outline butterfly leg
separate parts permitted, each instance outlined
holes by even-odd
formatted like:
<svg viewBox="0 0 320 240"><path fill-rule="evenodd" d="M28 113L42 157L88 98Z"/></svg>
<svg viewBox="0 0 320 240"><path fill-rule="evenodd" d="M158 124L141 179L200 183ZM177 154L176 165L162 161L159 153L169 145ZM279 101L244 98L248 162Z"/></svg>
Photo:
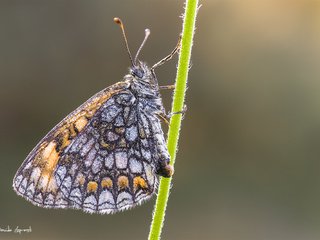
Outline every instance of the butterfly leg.
<svg viewBox="0 0 320 240"><path fill-rule="evenodd" d="M170 119L173 115L178 114L182 114L182 117L183 119L187 110L187 105L184 105L183 109L181 110L183 111L171 112L173 113L169 112L167 115L167 119L168 117Z"/></svg>
<svg viewBox="0 0 320 240"><path fill-rule="evenodd" d="M159 86L159 89L162 90L170 90L175 89L175 85L174 84L172 85Z"/></svg>
<svg viewBox="0 0 320 240"><path fill-rule="evenodd" d="M157 112L156 115L169 126L169 121L167 120L171 118L168 118L166 113L164 112Z"/></svg>
<svg viewBox="0 0 320 240"><path fill-rule="evenodd" d="M175 54L179 52L181 45L181 41L182 37L180 34L177 45L176 46L170 54L155 64L151 67L151 70L153 70L158 67L162 65L166 62L172 59Z"/></svg>
<svg viewBox="0 0 320 240"><path fill-rule="evenodd" d="M181 111L169 113L166 113L164 109L164 111L156 112L157 116L159 116L161 120L163 120L169 127L169 121L172 116L176 114L182 114L182 117L183 119L187 110L187 106L185 104L182 111Z"/></svg>

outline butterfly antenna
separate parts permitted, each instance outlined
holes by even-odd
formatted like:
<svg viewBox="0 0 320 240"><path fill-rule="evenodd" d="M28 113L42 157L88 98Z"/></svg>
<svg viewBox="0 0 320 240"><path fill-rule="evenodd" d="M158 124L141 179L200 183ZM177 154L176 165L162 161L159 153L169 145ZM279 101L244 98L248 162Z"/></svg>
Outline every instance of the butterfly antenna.
<svg viewBox="0 0 320 240"><path fill-rule="evenodd" d="M138 57L140 53L148 38L150 34L150 30L149 29L145 29L145 35L144 39L139 48L136 54L134 59L134 63L136 64Z"/></svg>
<svg viewBox="0 0 320 240"><path fill-rule="evenodd" d="M125 44L127 51L128 54L132 65L133 67L135 66L135 62L134 62L129 48L128 43L125 32L123 23L120 18L116 18L118 17L114 18L114 22L118 24L120 27L122 31L123 36L125 43Z"/></svg>

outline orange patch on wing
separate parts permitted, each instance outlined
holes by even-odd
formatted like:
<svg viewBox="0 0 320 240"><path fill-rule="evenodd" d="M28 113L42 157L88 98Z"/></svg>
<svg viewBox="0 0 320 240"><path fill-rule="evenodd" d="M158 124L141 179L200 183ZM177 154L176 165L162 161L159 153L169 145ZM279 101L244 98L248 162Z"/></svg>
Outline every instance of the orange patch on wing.
<svg viewBox="0 0 320 240"><path fill-rule="evenodd" d="M73 124L71 124L69 128L71 137L74 138L77 134L75 130L75 128Z"/></svg>
<svg viewBox="0 0 320 240"><path fill-rule="evenodd" d="M48 146L43 150L42 157L42 161L46 162L45 163L44 171L51 173L54 169L55 168L59 158L59 155L57 151L56 150L57 143L56 143L53 141L48 144Z"/></svg>
<svg viewBox="0 0 320 240"><path fill-rule="evenodd" d="M70 133L68 129L67 129L65 130L64 130L61 140L61 148L63 149L70 144L69 135Z"/></svg>
<svg viewBox="0 0 320 240"><path fill-rule="evenodd" d="M121 189L128 187L129 183L128 178L125 176L119 176L118 179L118 187Z"/></svg>
<svg viewBox="0 0 320 240"><path fill-rule="evenodd" d="M79 120L78 118L74 124L76 128L78 131L79 132L85 127L88 122L87 118L84 116L80 117Z"/></svg>
<svg viewBox="0 0 320 240"><path fill-rule="evenodd" d="M134 178L133 181L133 185L135 190L139 188L139 187L142 188L147 188L148 186L146 182L141 176L138 176Z"/></svg>
<svg viewBox="0 0 320 240"><path fill-rule="evenodd" d="M44 190L50 192L50 191L55 192L57 188L55 178L52 178L53 173L55 169L59 159L59 155L57 151L56 152L57 143L53 141L51 141L42 151L39 162L40 166L42 166L41 178L38 180L40 181L39 188Z"/></svg>
<svg viewBox="0 0 320 240"><path fill-rule="evenodd" d="M98 187L98 186L97 182L93 181L89 181L87 185L87 192L90 192L88 193L92 192L96 192L96 191Z"/></svg>
<svg viewBox="0 0 320 240"><path fill-rule="evenodd" d="M48 159L51 155L57 145L54 141L50 142L49 142L47 146L43 149L42 154L42 159Z"/></svg>
<svg viewBox="0 0 320 240"><path fill-rule="evenodd" d="M104 178L101 182L101 183L102 188L106 188L104 187L108 188L112 188L113 184L112 180L108 177L106 178Z"/></svg>
<svg viewBox="0 0 320 240"><path fill-rule="evenodd" d="M56 192L57 188L57 186L55 178L51 177L53 176L47 173L43 173L39 179L38 188L44 190L42 191L51 192Z"/></svg>

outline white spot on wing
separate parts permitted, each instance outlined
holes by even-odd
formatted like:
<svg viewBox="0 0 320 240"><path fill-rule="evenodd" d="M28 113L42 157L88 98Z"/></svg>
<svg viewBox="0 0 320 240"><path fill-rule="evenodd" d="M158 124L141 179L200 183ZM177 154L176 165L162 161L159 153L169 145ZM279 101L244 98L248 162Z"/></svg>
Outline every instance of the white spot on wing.
<svg viewBox="0 0 320 240"><path fill-rule="evenodd" d="M114 99L113 98L109 98L105 104L104 105L105 108L110 106L113 105L114 105Z"/></svg>
<svg viewBox="0 0 320 240"><path fill-rule="evenodd" d="M52 194L49 194L45 200L45 202L44 203L48 205L52 205L54 200L54 198Z"/></svg>
<svg viewBox="0 0 320 240"><path fill-rule="evenodd" d="M115 209L115 205L112 193L110 191L106 190L105 190L103 191L102 191L99 197L99 210Z"/></svg>
<svg viewBox="0 0 320 240"><path fill-rule="evenodd" d="M153 171L151 166L148 164L144 163L145 175L146 173L147 180L149 184L150 185L154 185L155 181L155 177L156 177Z"/></svg>
<svg viewBox="0 0 320 240"><path fill-rule="evenodd" d="M130 207L133 203L132 197L129 193L125 192L122 192L118 195L117 200L117 205L118 209L125 208L126 208Z"/></svg>
<svg viewBox="0 0 320 240"><path fill-rule="evenodd" d="M68 202L64 199L63 198L61 193L59 191L56 197L55 205L58 206L60 207L58 208L66 208L68 204Z"/></svg>
<svg viewBox="0 0 320 240"><path fill-rule="evenodd" d="M114 105L112 105L108 107L103 110L102 116L102 120L107 122L111 122L121 110L121 109Z"/></svg>
<svg viewBox="0 0 320 240"><path fill-rule="evenodd" d="M92 195L91 195L87 197L84 202L84 210L92 213L95 212L96 207L97 203L96 198Z"/></svg>
<svg viewBox="0 0 320 240"><path fill-rule="evenodd" d="M19 190L20 193L24 193L27 185L27 180L28 179L24 178L20 185Z"/></svg>
<svg viewBox="0 0 320 240"><path fill-rule="evenodd" d="M86 135L82 134L81 134L77 136L79 137L78 138L74 140L74 142L69 145L64 151L65 152L66 152L68 148L69 150L69 146L71 146L70 149L71 152L78 152L81 147L87 142L87 138Z"/></svg>
<svg viewBox="0 0 320 240"><path fill-rule="evenodd" d="M142 139L141 142L143 147L148 148L149 147L149 143L147 139Z"/></svg>
<svg viewBox="0 0 320 240"><path fill-rule="evenodd" d="M69 172L70 175L73 176L74 176L78 167L76 163L73 163L73 164L70 169Z"/></svg>
<svg viewBox="0 0 320 240"><path fill-rule="evenodd" d="M115 120L114 125L118 127L123 126L124 126L124 121L122 115L119 115Z"/></svg>
<svg viewBox="0 0 320 240"><path fill-rule="evenodd" d="M130 141L135 141L138 135L138 133L136 125L133 125L127 129L126 130L126 139Z"/></svg>
<svg viewBox="0 0 320 240"><path fill-rule="evenodd" d="M91 138L85 145L84 144L81 150L80 149L80 154L81 156L85 156L91 149L93 145L95 140L93 139L95 138Z"/></svg>
<svg viewBox="0 0 320 240"><path fill-rule="evenodd" d="M141 113L140 117L141 123L139 123L143 126L141 126L144 130L146 134L147 138L148 137L150 136L150 132L149 128L150 126L148 121L145 115Z"/></svg>
<svg viewBox="0 0 320 240"><path fill-rule="evenodd" d="M134 173L141 173L142 171L142 166L141 161L140 163L137 159L133 158L130 158L129 160L129 164L131 172Z"/></svg>
<svg viewBox="0 0 320 240"><path fill-rule="evenodd" d="M105 157L105 166L110 169L113 167L114 163L114 157L112 153L110 154L109 155Z"/></svg>
<svg viewBox="0 0 320 240"><path fill-rule="evenodd" d="M66 178L63 182L61 186L61 190L64 195L67 196L68 196L69 193L71 188L71 178L70 176Z"/></svg>
<svg viewBox="0 0 320 240"><path fill-rule="evenodd" d="M34 199L35 202L42 204L43 199L41 193L40 193L37 195L36 196Z"/></svg>
<svg viewBox="0 0 320 240"><path fill-rule="evenodd" d="M49 175L42 175L39 180L38 185L38 189L45 189L47 187L49 180Z"/></svg>
<svg viewBox="0 0 320 240"><path fill-rule="evenodd" d="M142 155L144 158L146 160L150 162L151 158L151 154L150 151L146 150L142 148L141 149Z"/></svg>
<svg viewBox="0 0 320 240"><path fill-rule="evenodd" d="M57 170L56 171L56 176L57 174L56 181L59 186L60 185L64 178L66 174L66 167L64 166L59 166Z"/></svg>
<svg viewBox="0 0 320 240"><path fill-rule="evenodd" d="M40 176L41 172L40 168L39 167L35 167L37 168L34 168L31 174L30 179L32 182L36 183L38 180Z"/></svg>
<svg viewBox="0 0 320 240"><path fill-rule="evenodd" d="M122 151L120 152L116 152L115 155L115 159L117 168L121 168L122 169L127 167L128 157L127 158L127 153Z"/></svg>
<svg viewBox="0 0 320 240"><path fill-rule="evenodd" d="M35 185L36 184L32 183L28 186L27 191L27 196L30 198L32 198L35 190Z"/></svg>
<svg viewBox="0 0 320 240"><path fill-rule="evenodd" d="M92 165L92 172L95 174L99 172L102 166L102 164L101 159L99 159L97 158Z"/></svg>
<svg viewBox="0 0 320 240"><path fill-rule="evenodd" d="M84 162L86 167L92 166L91 165L96 155L96 151L95 148L92 148L88 154L85 160L85 162Z"/></svg>
<svg viewBox="0 0 320 240"><path fill-rule="evenodd" d="M29 161L27 165L26 164L25 169L30 169L28 168L32 167L32 161Z"/></svg>
<svg viewBox="0 0 320 240"><path fill-rule="evenodd" d="M21 176L23 175L20 175L16 177L15 181L14 185L15 183L15 187L18 187L20 183L21 182L23 177Z"/></svg>
<svg viewBox="0 0 320 240"><path fill-rule="evenodd" d="M109 142L110 141L114 141L118 139L120 137L118 135L111 131L107 131L106 135Z"/></svg>
<svg viewBox="0 0 320 240"><path fill-rule="evenodd" d="M81 193L79 188L76 188L72 190L70 196L70 200L71 200L80 205L81 204L81 200L82 198Z"/></svg>

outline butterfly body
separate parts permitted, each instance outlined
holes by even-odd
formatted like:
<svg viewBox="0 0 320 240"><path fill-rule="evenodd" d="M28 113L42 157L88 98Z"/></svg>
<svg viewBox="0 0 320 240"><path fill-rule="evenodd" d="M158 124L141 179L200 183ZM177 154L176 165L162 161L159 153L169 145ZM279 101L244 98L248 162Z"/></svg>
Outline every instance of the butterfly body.
<svg viewBox="0 0 320 240"><path fill-rule="evenodd" d="M97 93L65 118L50 131L29 154L15 175L13 185L15 191L35 205L48 208L73 208L92 213L113 213L133 207L150 198L155 192L159 176L170 177L174 171L169 164L170 157L166 145L158 114L164 113L164 109L159 91L159 87L154 71L142 62L138 62L124 78L122 82L117 83Z"/></svg>

